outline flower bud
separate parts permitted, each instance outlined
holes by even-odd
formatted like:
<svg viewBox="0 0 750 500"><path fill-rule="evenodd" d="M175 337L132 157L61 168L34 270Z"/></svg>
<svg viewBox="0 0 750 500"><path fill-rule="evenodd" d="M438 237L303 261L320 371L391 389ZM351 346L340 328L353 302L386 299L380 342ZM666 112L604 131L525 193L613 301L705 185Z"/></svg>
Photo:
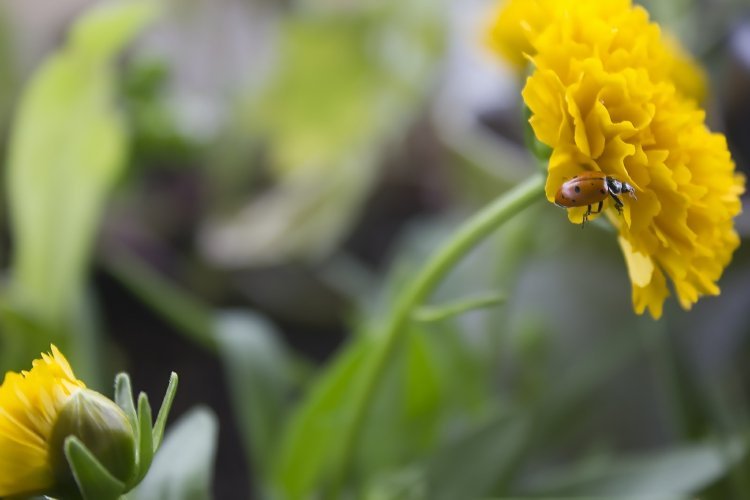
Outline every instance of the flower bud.
<svg viewBox="0 0 750 500"><path fill-rule="evenodd" d="M61 410L54 424L50 441L50 460L59 486L66 490L75 487L75 482L64 452L64 445L67 437L76 436L98 460L103 467L115 478L124 483L132 479L136 471L136 442L133 430L125 414L115 403L104 396L89 389L81 389L71 396Z"/></svg>

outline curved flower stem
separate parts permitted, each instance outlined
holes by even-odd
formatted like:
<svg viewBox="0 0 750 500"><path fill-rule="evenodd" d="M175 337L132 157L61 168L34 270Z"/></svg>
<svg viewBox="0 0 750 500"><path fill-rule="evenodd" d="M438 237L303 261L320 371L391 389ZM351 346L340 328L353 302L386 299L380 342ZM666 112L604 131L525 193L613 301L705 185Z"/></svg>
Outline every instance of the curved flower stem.
<svg viewBox="0 0 750 500"><path fill-rule="evenodd" d="M399 342L403 337L413 313L429 296L441 281L469 251L491 234L504 223L536 201L543 199L545 179L540 173L523 182L502 196L493 201L458 228L451 238L439 247L397 299L381 331L383 340L376 345L377 350L365 366L361 382L361 390L357 393L351 422L349 426L343 429L343 447L338 466L334 472L336 479L333 484L339 491L352 463L356 443L359 438L378 385Z"/></svg>

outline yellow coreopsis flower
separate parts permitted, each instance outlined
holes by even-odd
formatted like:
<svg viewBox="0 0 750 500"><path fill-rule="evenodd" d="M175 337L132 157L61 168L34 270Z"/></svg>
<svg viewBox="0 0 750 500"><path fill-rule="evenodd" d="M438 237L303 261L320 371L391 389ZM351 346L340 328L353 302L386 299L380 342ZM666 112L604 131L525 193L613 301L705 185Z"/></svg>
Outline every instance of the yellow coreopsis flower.
<svg viewBox="0 0 750 500"><path fill-rule="evenodd" d="M614 33L610 31L612 26L618 26L624 21L623 27L647 29L640 34L642 46L636 47L632 55L644 56L642 63L658 78L669 77L681 93L700 102L704 100L707 90L707 78L703 70L677 40L670 36L661 34L659 26L648 22L648 14L641 8L633 9L629 0L509 0L500 2L498 10L487 32L487 44L520 71L537 54L536 39L551 26L570 15L571 9L584 8L592 23L590 34L595 38L580 41L584 43L593 43L592 48L637 34L632 32ZM643 22L632 24L623 19L623 15L638 18ZM606 50L617 50L616 46L602 48Z"/></svg>
<svg viewBox="0 0 750 500"><path fill-rule="evenodd" d="M619 239L633 285L633 303L638 314L648 308L654 318L661 317L664 299L669 295L666 278L670 279L681 306L687 309L701 296L719 294L716 283L740 241L732 224L741 207L739 197L744 188L744 179L736 174L724 137L710 132L695 99L703 87L694 80L703 73L686 70L693 64L664 37L643 8L633 6L629 0L511 0L512 18L517 20L528 44L524 51L534 68L522 94L532 114L530 123L538 140L552 147L546 189L548 199L553 202L557 189L567 180L585 170L599 171L635 187L637 199L626 202L621 216L611 206L605 213L621 233ZM571 221L581 223L586 206L568 210ZM507 23L501 20L495 23L492 33ZM543 24L538 22L539 11L547 13ZM521 14L525 7L531 15L528 22Z"/></svg>
<svg viewBox="0 0 750 500"><path fill-rule="evenodd" d="M0 497L39 493L49 490L55 484L55 476L51 462L49 443L55 421L63 406L76 392L85 387L84 383L76 378L68 362L53 344L50 354L42 354L42 358L33 361L31 370L18 373L8 371L0 388L0 472Z"/></svg>

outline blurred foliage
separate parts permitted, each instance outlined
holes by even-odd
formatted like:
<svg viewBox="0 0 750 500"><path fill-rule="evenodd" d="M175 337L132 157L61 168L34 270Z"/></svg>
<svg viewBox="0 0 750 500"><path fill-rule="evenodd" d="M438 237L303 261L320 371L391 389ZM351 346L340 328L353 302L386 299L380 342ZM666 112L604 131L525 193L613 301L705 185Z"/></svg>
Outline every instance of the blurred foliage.
<svg viewBox="0 0 750 500"><path fill-rule="evenodd" d="M393 148L422 109L442 46L442 10L433 2L422 0L405 3L391 0L377 5L365 4L343 8L299 8L286 15L278 27L280 39L275 70L258 92L251 92L227 136L230 144L221 143L224 168L230 170L228 184L237 184L232 169L247 172L247 133L261 144L267 159L266 171L273 185L233 216L209 224L202 240L206 255L218 264L233 267L256 263L264 264L293 259L316 259L329 254L353 222L374 183L379 178L386 152Z"/></svg>
<svg viewBox="0 0 750 500"><path fill-rule="evenodd" d="M476 207L504 191L513 173L529 173L535 160L507 137L501 141L474 115L470 124L432 109L450 57L465 57L454 37L469 38L456 26L466 6L443 1L246 3L272 31L256 48L274 54L269 72L249 75L225 100L224 120L208 142L190 135L172 91L179 77L172 62L145 40L129 58L119 56L155 13L143 3L108 4L78 18L66 39L24 87L12 131L7 166L12 258L0 304L0 366L18 368L51 340L69 344L76 370L94 372L101 348L101 298L87 288L87 271L95 254L108 275L223 367L228 392L240 436L235 442L248 457L255 497L289 500L313 498L422 499L600 496L721 499L750 497L750 463L746 451L749 418L747 355L748 256L741 250L722 282L723 297L702 302L689 314L670 307L659 324L632 314L626 270L610 228L600 220L582 230L567 223L563 213L545 203L520 215L462 262L429 302L416 312L378 384L342 485L337 477L347 444L341 440L363 385L362 372L384 346L379 331L396 297L427 258ZM188 414L170 431L149 475L129 499L208 498L219 422L207 409ZM331 312L352 332L338 351L319 365L291 346L323 342L312 325L288 321L294 310L268 316L243 292L255 272L268 272L266 296L290 296L294 307L317 307L313 294L332 293L346 306ZM744 5L726 0L702 27L702 3L681 0L643 3L713 64L727 22ZM433 196L444 211L421 218L382 206L401 199L371 195L401 187L410 186L400 197ZM199 196L173 206L174 192L149 183L165 172L198 185ZM292 261L305 270L316 288L300 290L284 275ZM384 210L397 242L368 226L369 211ZM522 136L522 122L513 103L495 103L517 129ZM186 218L187 238L158 232L180 218ZM12 64L0 21L0 73ZM346 239L354 233L362 247L384 249L370 260ZM11 78L0 80L0 118L6 105ZM409 157L406 136L428 153ZM104 204L114 196L119 211L107 219ZM175 1L166 12L179 19L186 5ZM93 242L102 223L107 244L98 249ZM154 342L169 337L150 331ZM441 101L460 101L449 92Z"/></svg>
<svg viewBox="0 0 750 500"><path fill-rule="evenodd" d="M164 442L152 465L150 472L139 486L124 497L130 500L185 500L210 498L212 478L211 468L216 452L216 438L219 430L216 416L208 408L195 408L179 419L168 432Z"/></svg>
<svg viewBox="0 0 750 500"><path fill-rule="evenodd" d="M73 28L64 47L46 61L26 87L17 112L10 141L7 167L10 213L14 244L11 288L7 295L20 312L39 324L39 329L25 329L17 338L31 344L21 359L41 350L51 339L63 345L75 344L74 357L82 366L79 370L90 374L92 361L91 340L82 341L79 337L86 333L80 314L85 314L85 277L93 242L109 191L127 162L127 136L121 114L115 104L116 75L112 60L155 14L154 6L144 3L129 3L95 9L81 19Z"/></svg>
<svg viewBox="0 0 750 500"><path fill-rule="evenodd" d="M142 167L159 163L176 164L184 162L198 152L198 147L190 137L181 130L173 109L169 104L167 98L167 84L169 76L169 69L165 61L157 59L136 59L127 67L122 83L122 92L125 102L124 110L127 114L128 123L131 135L131 150L134 154L131 160L132 165ZM133 175L141 174L141 170L134 170Z"/></svg>
<svg viewBox="0 0 750 500"><path fill-rule="evenodd" d="M14 60L12 50L8 15L4 7L0 5L0 75L4 75L0 82L0 134L5 135L9 118L10 110L18 83L14 65Z"/></svg>
<svg viewBox="0 0 750 500"><path fill-rule="evenodd" d="M228 382L233 396L238 421L243 422L245 450L250 450L254 470L260 477L268 477L274 458L276 442L288 412L288 406L295 387L293 360L279 337L279 333L266 319L248 312L224 312L218 316L215 328L219 351L225 364Z"/></svg>

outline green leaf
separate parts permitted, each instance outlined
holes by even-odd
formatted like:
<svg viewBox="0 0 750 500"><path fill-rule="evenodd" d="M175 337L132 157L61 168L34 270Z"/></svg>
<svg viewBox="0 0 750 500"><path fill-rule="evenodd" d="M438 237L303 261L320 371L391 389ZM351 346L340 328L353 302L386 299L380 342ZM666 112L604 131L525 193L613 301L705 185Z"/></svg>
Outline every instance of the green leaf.
<svg viewBox="0 0 750 500"><path fill-rule="evenodd" d="M430 323L429 325L416 324L412 332L410 369L414 378L407 381L410 390L407 403L413 395L424 394L431 386L440 391L440 400L432 403L438 405L444 419L449 418L471 417L481 413L495 392L488 363L480 356L486 354L486 350L477 344L476 337L472 337L465 325L457 322ZM430 378L434 376L436 380L429 382L423 378L429 374Z"/></svg>
<svg viewBox="0 0 750 500"><path fill-rule="evenodd" d="M111 3L92 9L81 19L74 26L70 35L70 45L93 58L102 61L112 58L124 47L150 22L158 15L158 5L153 2L142 0L128 0Z"/></svg>
<svg viewBox="0 0 750 500"><path fill-rule="evenodd" d="M428 337L430 332L415 330L409 336L405 362L406 366L404 381L398 381L399 385L403 387L401 396L405 403L405 415L414 425L413 431L436 426L439 420L439 413L445 388L441 386L439 359L435 353Z"/></svg>
<svg viewBox="0 0 750 500"><path fill-rule="evenodd" d="M349 344L313 385L304 399L292 414L284 431L278 458L274 463L273 476L274 492L289 500L309 498L329 482L331 469L342 452L340 436L342 426L348 425L352 416L352 402L355 398L350 397L360 386L359 374L368 353L375 348L371 338L362 335Z"/></svg>
<svg viewBox="0 0 750 500"><path fill-rule="evenodd" d="M616 335L613 330L611 338L600 341L590 349L585 362L571 368L557 378L555 383L533 409L536 420L535 429L530 447L546 447L552 441L564 436L576 428L576 424L580 421L580 409L588 403L592 395L608 380L631 361L639 351L640 345L639 336L629 331L620 330ZM641 327L641 332L650 332L659 326L645 324Z"/></svg>
<svg viewBox="0 0 750 500"><path fill-rule="evenodd" d="M502 475L513 467L531 432L530 422L522 418L514 418L509 415L500 415L471 431L444 448L430 460L427 474L429 489L427 497L433 500L452 500L460 498L480 498L488 492Z"/></svg>
<svg viewBox="0 0 750 500"><path fill-rule="evenodd" d="M74 436L69 436L65 441L64 448L65 454L81 494L85 500L117 500L125 490L125 485L113 477L91 453L81 441Z"/></svg>
<svg viewBox="0 0 750 500"><path fill-rule="evenodd" d="M262 478L267 478L268 472L286 414L287 406L293 385L292 376L293 366L285 347L280 340L280 334L264 317L248 312L225 312L218 315L216 322L216 340L228 381L235 413L254 467Z"/></svg>
<svg viewBox="0 0 750 500"><path fill-rule="evenodd" d="M591 360L561 377L547 395L529 406L498 415L480 426L470 429L454 440L440 448L428 463L429 499L475 498L484 497L494 490L507 494L508 484L515 476L523 458L543 447L547 449L552 441L566 435L576 424L570 420L580 415L579 408L594 391L634 355L639 338L634 335L617 335L614 340L601 341L605 345L592 348Z"/></svg>
<svg viewBox="0 0 750 500"><path fill-rule="evenodd" d="M100 4L82 17L73 29L69 42L46 61L34 76L21 98L9 145L8 172L9 201L15 249L13 276L15 290L26 303L47 322L55 324L66 317L80 294L94 236L109 192L125 164L127 149L126 130L116 103L117 82L112 57L127 44L155 13L152 2L124 2Z"/></svg>
<svg viewBox="0 0 750 500"><path fill-rule="evenodd" d="M158 449L162 441L163 436L168 416L172 406L173 401L175 397L178 384L178 375L174 372L171 373L166 392L160 408L153 429L153 446L154 452Z"/></svg>
<svg viewBox="0 0 750 500"><path fill-rule="evenodd" d="M569 469L561 470L528 480L525 492L535 494L554 495L644 498L662 495L691 497L702 489L721 477L746 453L746 444L738 439L724 443L709 443L698 445L678 447L637 457L602 463L579 471Z"/></svg>
<svg viewBox="0 0 750 500"><path fill-rule="evenodd" d="M130 500L203 500L211 497L211 486L218 431L218 422L213 412L207 408L197 408L190 411L171 426L159 451L156 455L148 474L139 486L127 495Z"/></svg>
<svg viewBox="0 0 750 500"><path fill-rule="evenodd" d="M367 486L360 498L363 500L431 500L427 496L427 489L423 472L419 467L401 469L378 476L377 479Z"/></svg>
<svg viewBox="0 0 750 500"><path fill-rule="evenodd" d="M152 413L148 398L145 393L140 393L138 400L138 423L139 427L138 436L138 473L132 485L139 483L147 473L152 462L154 454L154 449L152 429Z"/></svg>
<svg viewBox="0 0 750 500"><path fill-rule="evenodd" d="M421 459L433 449L440 434L441 424L445 424L446 415L455 416L454 409L447 397L446 388L442 384L439 362L432 342L444 332L427 332L414 328L406 336L403 347L396 350L389 368L383 373L368 412L367 422L357 443L356 466L352 467L362 483L379 482L384 475L390 475L396 466L405 466Z"/></svg>
<svg viewBox="0 0 750 500"><path fill-rule="evenodd" d="M133 399L131 382L128 373L119 373L115 378L115 390L114 395L116 404L121 408L127 417L133 430L134 435L138 436L138 418Z"/></svg>

